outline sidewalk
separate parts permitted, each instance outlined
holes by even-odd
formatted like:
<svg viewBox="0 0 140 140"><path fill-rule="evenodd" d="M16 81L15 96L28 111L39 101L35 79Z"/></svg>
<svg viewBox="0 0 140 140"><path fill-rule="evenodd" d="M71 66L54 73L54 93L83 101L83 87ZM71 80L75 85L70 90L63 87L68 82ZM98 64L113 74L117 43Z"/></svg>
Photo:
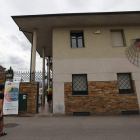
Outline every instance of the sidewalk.
<svg viewBox="0 0 140 140"><path fill-rule="evenodd" d="M140 138L140 115L135 115L137 116L98 116L80 117L72 116L46 117L37 116L33 117L6 117L4 118L5 122L5 124L14 123L19 124L18 126L9 128L4 128L4 132L5 131L9 132L7 136L0 137L0 140L139 140Z"/></svg>
<svg viewBox="0 0 140 140"><path fill-rule="evenodd" d="M53 108L49 107L47 100L47 98L45 98L45 105L44 106L40 106L38 110L38 114L37 112L36 116L52 116L53 114L52 113L52 109Z"/></svg>

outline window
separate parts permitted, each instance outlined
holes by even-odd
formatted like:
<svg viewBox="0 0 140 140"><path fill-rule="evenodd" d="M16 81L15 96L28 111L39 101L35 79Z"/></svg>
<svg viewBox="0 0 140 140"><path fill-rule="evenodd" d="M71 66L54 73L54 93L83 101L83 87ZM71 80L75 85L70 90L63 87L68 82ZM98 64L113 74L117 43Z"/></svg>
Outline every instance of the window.
<svg viewBox="0 0 140 140"><path fill-rule="evenodd" d="M88 95L88 91L87 88L88 90L87 85L87 75L85 74L73 74L72 77L72 85L73 95Z"/></svg>
<svg viewBox="0 0 140 140"><path fill-rule="evenodd" d="M83 48L84 46L83 33L84 32L80 32L76 33L72 32L70 33L71 39L71 48Z"/></svg>
<svg viewBox="0 0 140 140"><path fill-rule="evenodd" d="M124 39L124 37L123 30L111 30L111 35L112 43L113 47L120 47L125 46Z"/></svg>
<svg viewBox="0 0 140 140"><path fill-rule="evenodd" d="M131 73L118 73L117 76L118 81L119 93L122 94L129 94L134 93L133 88L131 77Z"/></svg>

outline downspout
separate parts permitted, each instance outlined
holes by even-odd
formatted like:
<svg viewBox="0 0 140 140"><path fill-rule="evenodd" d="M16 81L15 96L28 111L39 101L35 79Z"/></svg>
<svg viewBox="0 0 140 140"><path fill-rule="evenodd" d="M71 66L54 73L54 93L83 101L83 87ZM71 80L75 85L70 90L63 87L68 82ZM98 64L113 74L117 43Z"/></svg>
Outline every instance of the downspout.
<svg viewBox="0 0 140 140"><path fill-rule="evenodd" d="M48 83L48 90L50 87L50 56L48 56L47 62L47 66L48 70L47 68L48 75L47 73Z"/></svg>
<svg viewBox="0 0 140 140"><path fill-rule="evenodd" d="M32 43L31 48L31 55L30 68L30 83L31 81L31 73L32 61L32 55L33 43L33 33L32 32L24 31L20 28L19 27L19 31L24 32L22 33L26 32L24 33L28 33L32 34L32 40L31 45Z"/></svg>

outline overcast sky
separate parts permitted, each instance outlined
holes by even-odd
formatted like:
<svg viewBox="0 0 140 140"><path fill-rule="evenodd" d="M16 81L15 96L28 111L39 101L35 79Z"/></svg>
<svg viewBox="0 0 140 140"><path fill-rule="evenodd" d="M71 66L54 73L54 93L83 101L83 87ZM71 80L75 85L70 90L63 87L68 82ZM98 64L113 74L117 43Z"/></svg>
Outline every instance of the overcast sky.
<svg viewBox="0 0 140 140"><path fill-rule="evenodd" d="M18 27L12 19L11 16L18 15L27 15L44 14L65 13L71 13L92 12L100 12L121 11L140 11L140 0L0 0L0 65L1 65L6 68L12 67L15 71L24 70L29 70L30 68L30 55L31 45L22 32L19 31ZM36 70L42 70L42 59L37 53L36 62Z"/></svg>

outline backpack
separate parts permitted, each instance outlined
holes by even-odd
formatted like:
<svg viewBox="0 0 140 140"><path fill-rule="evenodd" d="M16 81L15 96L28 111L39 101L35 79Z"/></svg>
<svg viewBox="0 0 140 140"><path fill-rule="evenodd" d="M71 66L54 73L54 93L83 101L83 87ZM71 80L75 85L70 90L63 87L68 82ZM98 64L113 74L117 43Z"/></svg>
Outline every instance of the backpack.
<svg viewBox="0 0 140 140"><path fill-rule="evenodd" d="M51 95L52 94L50 90L48 91L48 95Z"/></svg>

